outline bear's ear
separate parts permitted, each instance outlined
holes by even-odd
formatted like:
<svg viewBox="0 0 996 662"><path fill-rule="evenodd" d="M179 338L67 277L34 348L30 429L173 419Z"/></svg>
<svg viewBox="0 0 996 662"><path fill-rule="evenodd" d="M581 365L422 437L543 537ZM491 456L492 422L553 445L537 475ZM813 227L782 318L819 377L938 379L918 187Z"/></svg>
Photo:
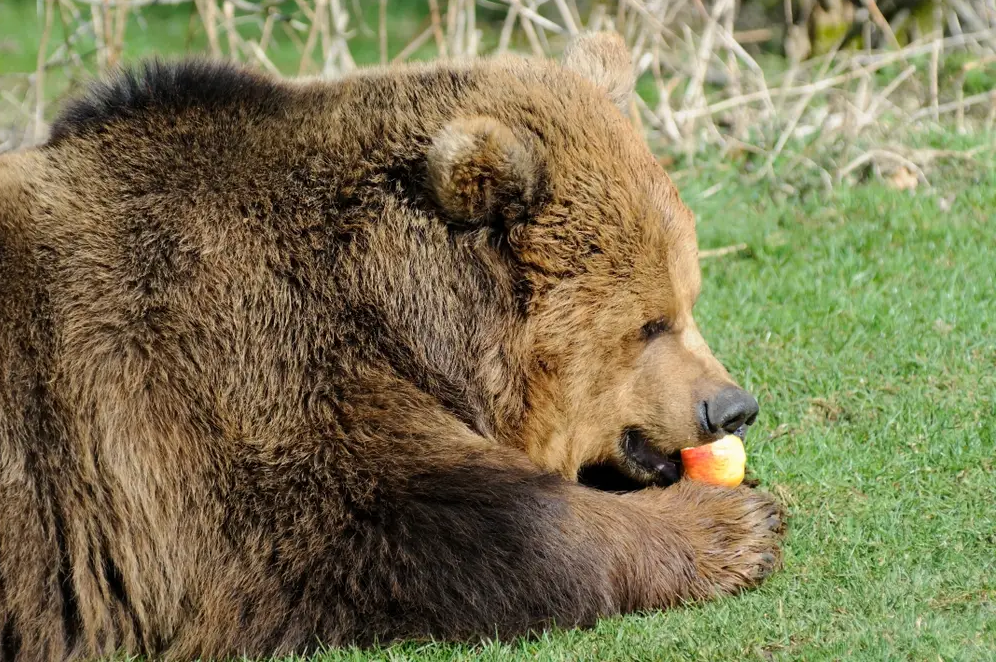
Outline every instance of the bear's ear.
<svg viewBox="0 0 996 662"><path fill-rule="evenodd" d="M602 31L583 33L575 36L565 49L563 65L586 78L605 91L610 98L624 113L628 111L635 85L635 74L630 55L622 37L615 32Z"/></svg>
<svg viewBox="0 0 996 662"><path fill-rule="evenodd" d="M458 224L472 226L496 223L507 225L524 217L536 199L542 178L542 170L539 157L508 128L492 118L478 116L458 119L445 126L435 137L427 155L429 185L449 220Z"/></svg>

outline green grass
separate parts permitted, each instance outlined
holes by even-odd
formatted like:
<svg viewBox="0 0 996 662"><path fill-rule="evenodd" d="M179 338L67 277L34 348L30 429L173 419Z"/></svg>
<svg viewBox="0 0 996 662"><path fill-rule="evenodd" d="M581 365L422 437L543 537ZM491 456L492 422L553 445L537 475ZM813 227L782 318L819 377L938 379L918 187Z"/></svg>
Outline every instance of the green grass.
<svg viewBox="0 0 996 662"><path fill-rule="evenodd" d="M842 190L831 196L783 199L768 189L741 184L735 171L714 162L677 178L686 200L698 215L703 248L748 241L749 254L703 261L704 291L696 315L715 352L762 403L762 417L748 438L748 464L766 488L781 496L791 513L784 568L757 591L674 611L603 620L594 630L555 631L535 640L482 646L406 645L368 651L327 652L317 660L686 660L996 660L996 276L996 166L992 161L969 168L956 163L935 174L934 188L900 194L876 184ZM941 212L937 199L954 195L949 212ZM725 184L719 193L704 199L700 195L718 182ZM949 142L966 139L936 134L930 140Z"/></svg>

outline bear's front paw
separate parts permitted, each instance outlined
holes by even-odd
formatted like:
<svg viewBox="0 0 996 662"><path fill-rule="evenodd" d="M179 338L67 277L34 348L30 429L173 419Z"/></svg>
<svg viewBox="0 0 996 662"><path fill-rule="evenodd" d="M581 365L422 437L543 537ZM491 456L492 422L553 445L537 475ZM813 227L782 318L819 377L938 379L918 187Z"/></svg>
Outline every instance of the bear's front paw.
<svg viewBox="0 0 996 662"><path fill-rule="evenodd" d="M685 482L677 487L689 501L689 539L695 549L696 570L701 583L699 592L705 596L732 593L757 585L779 567L781 560L781 541L783 536L785 515L781 506L771 494L742 486L731 489L713 487Z"/></svg>

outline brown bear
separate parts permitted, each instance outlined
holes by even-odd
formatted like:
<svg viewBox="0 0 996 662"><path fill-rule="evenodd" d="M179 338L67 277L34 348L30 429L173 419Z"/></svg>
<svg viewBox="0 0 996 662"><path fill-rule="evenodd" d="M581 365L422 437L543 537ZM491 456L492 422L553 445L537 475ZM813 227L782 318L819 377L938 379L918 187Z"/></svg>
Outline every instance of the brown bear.
<svg viewBox="0 0 996 662"><path fill-rule="evenodd" d="M330 645L431 637L448 640L508 637L737 591L761 581L778 563L781 520L775 500L755 489L712 487L681 479L677 450L747 429L758 407L711 355L691 316L700 286L694 218L623 112L634 83L625 48L617 38L594 33L573 42L562 63L509 57L374 69L336 81L279 81L235 66L204 61L150 63L97 85L60 115L46 145L0 158L0 659L75 660L119 651L175 658L284 654ZM624 492L595 489L578 481L579 471L608 464L645 489Z"/></svg>

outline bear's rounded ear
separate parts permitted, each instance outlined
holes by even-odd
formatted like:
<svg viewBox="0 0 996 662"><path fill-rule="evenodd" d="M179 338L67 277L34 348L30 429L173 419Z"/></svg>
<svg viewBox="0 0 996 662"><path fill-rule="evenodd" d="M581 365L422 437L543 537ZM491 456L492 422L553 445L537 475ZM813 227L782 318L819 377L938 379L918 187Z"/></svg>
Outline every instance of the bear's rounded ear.
<svg viewBox="0 0 996 662"><path fill-rule="evenodd" d="M510 129L492 118L478 116L457 119L445 126L435 137L427 154L428 180L435 197L450 221L461 225L476 226L496 223L509 224L524 217L536 199L542 179L541 161L531 148L517 138Z"/></svg>
<svg viewBox="0 0 996 662"><path fill-rule="evenodd" d="M574 37L565 49L563 65L579 74L603 89L610 98L624 113L628 111L635 85L635 74L630 54L622 37L615 32L602 31L582 33Z"/></svg>

